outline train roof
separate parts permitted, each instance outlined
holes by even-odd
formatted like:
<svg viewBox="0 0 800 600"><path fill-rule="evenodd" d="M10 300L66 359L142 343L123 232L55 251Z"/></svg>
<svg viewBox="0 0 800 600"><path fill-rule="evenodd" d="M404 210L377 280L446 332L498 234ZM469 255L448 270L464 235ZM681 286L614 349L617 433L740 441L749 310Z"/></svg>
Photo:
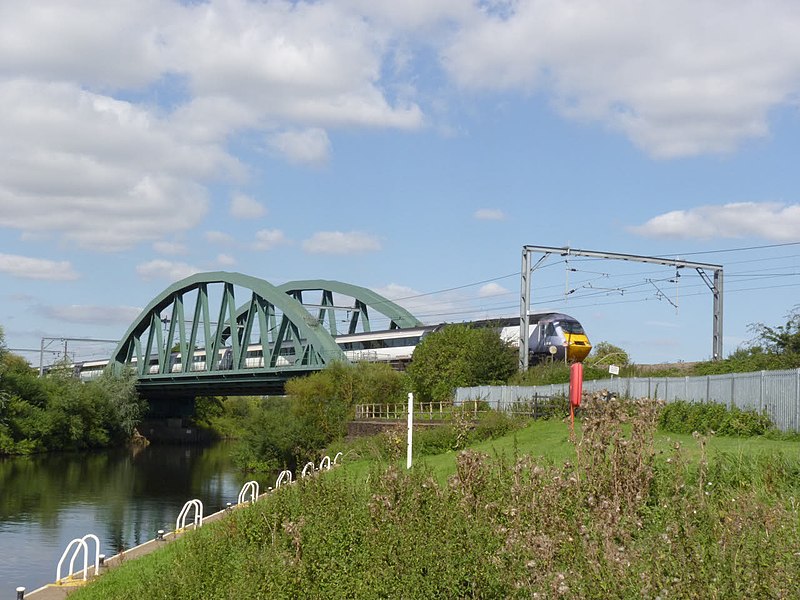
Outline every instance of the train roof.
<svg viewBox="0 0 800 600"><path fill-rule="evenodd" d="M500 317L466 322L463 324L481 327L506 327L519 326L520 319L518 315L514 317ZM559 312L544 312L540 313L529 313L528 317L530 325L534 325L543 320L566 320L579 321L575 317Z"/></svg>

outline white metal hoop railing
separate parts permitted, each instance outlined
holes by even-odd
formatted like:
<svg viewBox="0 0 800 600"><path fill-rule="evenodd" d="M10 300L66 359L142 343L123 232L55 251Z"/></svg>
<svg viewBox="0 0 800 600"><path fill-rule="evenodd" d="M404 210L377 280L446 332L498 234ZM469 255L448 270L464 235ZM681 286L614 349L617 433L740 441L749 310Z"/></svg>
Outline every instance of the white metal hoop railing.
<svg viewBox="0 0 800 600"><path fill-rule="evenodd" d="M343 453L340 451L339 453L338 451L333 460L333 463L334 465L339 464L339 459L343 457Z"/></svg>
<svg viewBox="0 0 800 600"><path fill-rule="evenodd" d="M307 463L306 464L301 473L301 477L304 478L309 474L313 474L315 470L315 466L313 462L311 461Z"/></svg>
<svg viewBox="0 0 800 600"><path fill-rule="evenodd" d="M319 470L330 470L331 466L331 461L330 457L326 455L321 459L319 467Z"/></svg>
<svg viewBox="0 0 800 600"><path fill-rule="evenodd" d="M86 580L88 575L88 546L84 538L76 538L69 542L60 559L57 566L56 583L61 583L61 568L67 556L74 546L75 548L71 557L68 571L65 577L70 577L74 572L74 565L76 557L81 549L84 551L84 556L83 579Z"/></svg>
<svg viewBox="0 0 800 600"><path fill-rule="evenodd" d="M277 477L275 485L275 489L277 489L284 483L292 483L293 476L291 471L287 470L283 470Z"/></svg>
<svg viewBox="0 0 800 600"><path fill-rule="evenodd" d="M249 481L244 484L240 492L238 497L237 504L240 504L244 502L246 497L249 491L250 497L249 501L254 503L257 499L259 495L259 486L258 482L254 481Z"/></svg>
<svg viewBox="0 0 800 600"><path fill-rule="evenodd" d="M203 503L198 499L194 499L186 502L181 511L176 521L176 531L183 530L186 526L186 521L189 511L194 507L194 516L193 523L197 529L202 526L203 516Z"/></svg>

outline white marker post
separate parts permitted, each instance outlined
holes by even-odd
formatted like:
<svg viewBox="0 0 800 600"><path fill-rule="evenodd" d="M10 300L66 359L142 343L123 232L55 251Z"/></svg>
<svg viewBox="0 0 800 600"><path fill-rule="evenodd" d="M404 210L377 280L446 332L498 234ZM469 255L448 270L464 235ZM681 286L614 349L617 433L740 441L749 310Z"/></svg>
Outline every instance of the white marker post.
<svg viewBox="0 0 800 600"><path fill-rule="evenodd" d="M408 426L407 441L407 469L410 469L412 465L412 448L413 438L412 434L413 430L413 409L414 405L413 400L413 393L408 393L408 418L407 422Z"/></svg>

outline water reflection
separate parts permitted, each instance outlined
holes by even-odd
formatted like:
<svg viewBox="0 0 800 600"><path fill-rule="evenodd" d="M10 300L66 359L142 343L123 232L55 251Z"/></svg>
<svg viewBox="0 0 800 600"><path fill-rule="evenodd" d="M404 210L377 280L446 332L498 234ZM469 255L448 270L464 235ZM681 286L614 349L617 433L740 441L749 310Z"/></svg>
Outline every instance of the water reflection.
<svg viewBox="0 0 800 600"><path fill-rule="evenodd" d="M55 579L55 568L63 550L71 539L93 532L101 539L101 552L110 555L153 538L158 529L174 530L175 520L185 501L194 497L202 500L207 514L223 508L227 502L234 502L245 479L234 470L229 458L230 446L222 444L212 447L150 446L133 450L121 449L102 452L43 455L0 460L0 597L4 597L20 584L31 590Z"/></svg>

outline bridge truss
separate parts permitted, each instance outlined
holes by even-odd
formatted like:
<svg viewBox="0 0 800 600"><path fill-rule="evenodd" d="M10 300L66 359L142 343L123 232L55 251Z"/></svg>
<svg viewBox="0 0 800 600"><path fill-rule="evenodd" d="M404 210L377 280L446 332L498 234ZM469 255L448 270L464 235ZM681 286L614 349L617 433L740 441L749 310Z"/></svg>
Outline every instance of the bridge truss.
<svg viewBox="0 0 800 600"><path fill-rule="evenodd" d="M370 308L391 329L417 327L422 324L408 311L371 290L337 281L317 280L297 281L275 286L261 279L237 273L211 272L197 274L173 284L153 299L132 324L112 355L111 362L116 373L128 367L136 372L140 391L150 397L190 390L193 395L281 391L288 377L320 370L333 361L348 361L333 336L371 331Z"/></svg>

